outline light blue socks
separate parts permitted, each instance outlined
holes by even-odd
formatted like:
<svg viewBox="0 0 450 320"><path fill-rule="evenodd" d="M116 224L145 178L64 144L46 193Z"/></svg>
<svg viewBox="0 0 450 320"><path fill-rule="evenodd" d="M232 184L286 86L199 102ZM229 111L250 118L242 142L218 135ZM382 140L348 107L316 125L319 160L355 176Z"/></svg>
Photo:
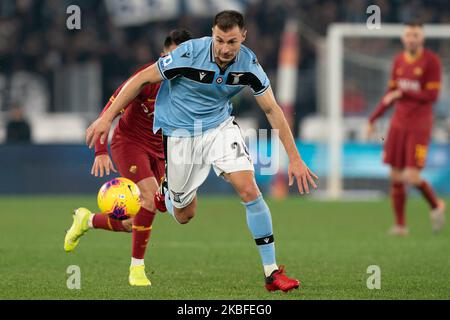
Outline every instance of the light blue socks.
<svg viewBox="0 0 450 320"><path fill-rule="evenodd" d="M169 194L170 191L168 189L167 192L165 194L165 203L167 210L167 212L175 218L174 216L174 212L173 205L170 199Z"/></svg>
<svg viewBox="0 0 450 320"><path fill-rule="evenodd" d="M270 211L261 194L258 198L253 201L247 203L243 203L246 208L247 223L249 228L258 247L263 265L268 266L276 265L274 240L271 217Z"/></svg>

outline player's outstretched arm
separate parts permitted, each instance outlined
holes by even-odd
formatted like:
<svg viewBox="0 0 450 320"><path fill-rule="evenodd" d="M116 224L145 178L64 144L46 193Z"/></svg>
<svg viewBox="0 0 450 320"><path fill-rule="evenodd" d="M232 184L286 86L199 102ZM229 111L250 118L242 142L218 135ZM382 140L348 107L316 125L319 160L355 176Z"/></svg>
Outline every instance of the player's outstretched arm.
<svg viewBox="0 0 450 320"><path fill-rule="evenodd" d="M296 147L293 136L286 119L281 109L276 101L271 88L268 88L264 94L255 97L257 102L266 115L268 120L273 128L279 130L279 137L287 153L290 162L288 170L289 181L289 185L293 185L294 179L297 179L297 184L299 192L303 194L304 192L309 193L309 188L310 184L314 188L318 188L314 180L318 178L306 165L302 159Z"/></svg>
<svg viewBox="0 0 450 320"><path fill-rule="evenodd" d="M379 118L391 107L392 107L394 102L401 97L401 92L398 90L397 85L396 71L399 57L396 57L391 67L389 83L386 91L381 100L369 117L368 124L366 128L366 137L368 140L373 133L375 121Z"/></svg>
<svg viewBox="0 0 450 320"><path fill-rule="evenodd" d="M86 131L86 143L91 149L99 138L102 145L111 126L113 120L119 112L123 109L140 93L142 86L151 83L157 83L162 81L163 79L155 63L139 72L128 81L127 82L109 108L105 111L101 117L100 117L89 126Z"/></svg>
<svg viewBox="0 0 450 320"><path fill-rule="evenodd" d="M393 106L394 101L401 97L401 93L398 89L392 90L394 89L388 89L388 90L380 102L370 116L366 125L364 137L366 141L371 139L375 130L375 124L376 120L382 116L387 110Z"/></svg>

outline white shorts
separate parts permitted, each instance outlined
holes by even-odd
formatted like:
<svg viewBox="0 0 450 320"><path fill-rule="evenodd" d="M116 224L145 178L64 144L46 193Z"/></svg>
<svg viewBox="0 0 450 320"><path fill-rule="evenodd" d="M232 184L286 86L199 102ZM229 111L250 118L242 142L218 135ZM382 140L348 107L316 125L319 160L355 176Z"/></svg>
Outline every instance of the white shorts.
<svg viewBox="0 0 450 320"><path fill-rule="evenodd" d="M186 137L165 137L166 157L166 170L168 186L170 194L170 198L174 207L183 208L189 205L193 200L198 189L208 176L212 166L218 177L224 173L228 173L240 171L254 171L253 163L250 156L240 129L232 116L217 128L209 130L198 136Z"/></svg>

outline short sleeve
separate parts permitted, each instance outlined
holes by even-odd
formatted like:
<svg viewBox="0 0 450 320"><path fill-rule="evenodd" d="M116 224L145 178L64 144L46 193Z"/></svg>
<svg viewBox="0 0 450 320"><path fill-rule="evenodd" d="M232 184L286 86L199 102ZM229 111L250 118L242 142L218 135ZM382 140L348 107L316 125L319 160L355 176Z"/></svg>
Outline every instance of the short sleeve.
<svg viewBox="0 0 450 320"><path fill-rule="evenodd" d="M167 80L173 79L176 77L181 75L184 68L188 68L192 66L193 57L192 46L193 48L191 41L187 41L174 50L170 53L162 57L157 61L157 65L162 77Z"/></svg>
<svg viewBox="0 0 450 320"><path fill-rule="evenodd" d="M256 58L254 56L250 63L249 72L249 77L248 82L253 92L254 96L258 96L263 94L270 86L270 81L268 77Z"/></svg>

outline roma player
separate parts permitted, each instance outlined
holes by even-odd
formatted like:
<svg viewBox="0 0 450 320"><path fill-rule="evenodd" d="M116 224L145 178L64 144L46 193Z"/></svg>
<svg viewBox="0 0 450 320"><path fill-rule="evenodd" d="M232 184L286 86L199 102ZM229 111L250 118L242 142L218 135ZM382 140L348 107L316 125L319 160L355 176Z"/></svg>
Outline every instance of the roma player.
<svg viewBox="0 0 450 320"><path fill-rule="evenodd" d="M424 34L422 24L410 23L405 26L402 38L404 50L395 57L391 73L388 89L378 106L370 116L366 134L368 138L373 134L375 121L391 106L395 106L395 110L391 120L390 127L384 149L384 162L391 167L391 199L396 221L390 232L390 234L403 236L408 234L405 218L406 186L413 186L421 193L430 206L433 231L437 232L443 227L445 220L445 202L437 197L432 187L421 176L421 172L425 165L432 128L433 120L432 105L437 100L441 84L441 65L439 57L429 49L424 48Z"/></svg>
<svg viewBox="0 0 450 320"><path fill-rule="evenodd" d="M147 84L142 87L139 94L121 111L122 115L114 132L111 145L112 158L119 171L120 175L131 180L137 184L141 192L141 209L133 219L119 220L105 214L94 214L84 208L75 209L74 221L65 238L64 248L67 252L73 251L78 244L80 237L87 231L92 228L121 232L132 232L132 255L129 280L130 285L146 286L151 284L145 274L144 257L156 210L165 210L159 206L155 207L154 196L158 188L158 183L164 175L165 168L163 143L161 132L153 133L154 105L160 86L159 84ZM95 160L90 174L101 177L117 171L108 153L107 144L97 141L95 145ZM164 42L164 50L166 54L175 49L179 44L192 38L189 31L182 29L178 29L171 32ZM118 88L105 107L101 114L107 111L124 86L134 75ZM138 70L136 74L150 66L151 62Z"/></svg>

